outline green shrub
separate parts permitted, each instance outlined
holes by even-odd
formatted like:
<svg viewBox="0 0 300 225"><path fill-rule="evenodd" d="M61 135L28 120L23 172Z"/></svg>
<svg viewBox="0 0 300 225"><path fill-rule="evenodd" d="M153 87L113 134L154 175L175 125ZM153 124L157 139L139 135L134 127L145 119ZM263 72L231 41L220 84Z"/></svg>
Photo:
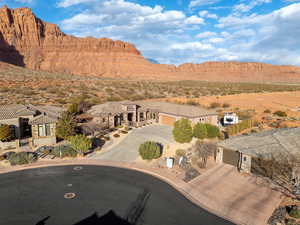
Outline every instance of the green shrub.
<svg viewBox="0 0 300 225"><path fill-rule="evenodd" d="M201 123L197 123L194 127L193 132L193 136L199 139L203 139L207 138L208 134L207 133L207 129L206 125Z"/></svg>
<svg viewBox="0 0 300 225"><path fill-rule="evenodd" d="M121 136L118 134L114 134L113 137L118 138Z"/></svg>
<svg viewBox="0 0 300 225"><path fill-rule="evenodd" d="M211 103L209 108L214 109L214 108L218 108L222 105L220 103L214 102L212 103Z"/></svg>
<svg viewBox="0 0 300 225"><path fill-rule="evenodd" d="M263 111L265 112L263 113L269 113L267 114L271 113L271 110L267 109Z"/></svg>
<svg viewBox="0 0 300 225"><path fill-rule="evenodd" d="M299 219L300 217L300 211L296 208L298 207L292 207L291 211L289 213L290 216L294 218Z"/></svg>
<svg viewBox="0 0 300 225"><path fill-rule="evenodd" d="M176 121L174 125L173 134L175 141L181 143L187 143L191 142L193 136L193 132L192 128L191 123L188 119L184 119L183 117L183 119Z"/></svg>
<svg viewBox="0 0 300 225"><path fill-rule="evenodd" d="M56 134L59 138L66 139L70 136L72 136L75 134L76 122L74 117L75 116L69 113L63 113L61 119L59 119L56 129Z"/></svg>
<svg viewBox="0 0 300 225"><path fill-rule="evenodd" d="M230 104L226 103L225 103L221 106L224 108L229 108L230 106Z"/></svg>
<svg viewBox="0 0 300 225"><path fill-rule="evenodd" d="M92 147L92 143L91 139L90 139L84 135L77 135L75 136L69 137L69 139L68 139L70 143L72 148L76 150L79 154L83 155L85 153Z"/></svg>
<svg viewBox="0 0 300 225"><path fill-rule="evenodd" d="M75 115L79 113L79 107L78 103L72 103L68 108L67 112L71 114Z"/></svg>
<svg viewBox="0 0 300 225"><path fill-rule="evenodd" d="M122 130L121 133L123 134L127 134L128 132L129 131Z"/></svg>
<svg viewBox="0 0 300 225"><path fill-rule="evenodd" d="M186 155L186 150L182 149L177 149L175 154L176 154L177 157L181 157Z"/></svg>
<svg viewBox="0 0 300 225"><path fill-rule="evenodd" d="M161 150L159 144L151 141L148 141L140 145L139 149L139 153L142 158L142 159L146 160L150 160L159 158L161 155Z"/></svg>
<svg viewBox="0 0 300 225"><path fill-rule="evenodd" d="M51 154L56 156L57 157L65 158L66 157L73 157L71 158L77 157L78 154L76 150L69 146L66 145L56 146L52 151Z"/></svg>
<svg viewBox="0 0 300 225"><path fill-rule="evenodd" d="M200 104L196 101L192 100L188 100L186 103L187 105L191 105L196 106Z"/></svg>
<svg viewBox="0 0 300 225"><path fill-rule="evenodd" d="M13 127L10 125L2 124L4 125L0 125L0 141L5 142L13 140L15 137Z"/></svg>
<svg viewBox="0 0 300 225"><path fill-rule="evenodd" d="M104 136L104 140L109 141L110 139L110 137L108 136Z"/></svg>
<svg viewBox="0 0 300 225"><path fill-rule="evenodd" d="M207 131L207 137L210 138L215 138L219 136L220 132L218 127L210 124L205 124Z"/></svg>
<svg viewBox="0 0 300 225"><path fill-rule="evenodd" d="M230 126L226 129L229 135L234 135L239 133L249 128L253 127L254 123L253 120L249 119L248 120L244 120L241 122L237 124L233 125Z"/></svg>
<svg viewBox="0 0 300 225"><path fill-rule="evenodd" d="M8 159L11 165L18 165L29 164L34 162L37 161L37 157L38 158L36 154L32 152L21 152L13 154Z"/></svg>
<svg viewBox="0 0 300 225"><path fill-rule="evenodd" d="M287 113L283 111L277 111L273 113L275 115L281 117L287 117Z"/></svg>

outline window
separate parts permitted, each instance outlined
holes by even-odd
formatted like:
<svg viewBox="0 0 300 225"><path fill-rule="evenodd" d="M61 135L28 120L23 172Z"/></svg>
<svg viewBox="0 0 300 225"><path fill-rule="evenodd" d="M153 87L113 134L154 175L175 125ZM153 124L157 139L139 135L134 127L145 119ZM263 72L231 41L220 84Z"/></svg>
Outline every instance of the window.
<svg viewBox="0 0 300 225"><path fill-rule="evenodd" d="M47 136L51 136L51 133L50 124L45 124L45 129L46 133L45 131L46 135Z"/></svg>
<svg viewBox="0 0 300 225"><path fill-rule="evenodd" d="M105 117L104 119L103 117L102 122L105 123L106 121Z"/></svg>
<svg viewBox="0 0 300 225"><path fill-rule="evenodd" d="M38 136L43 137L47 136L51 136L51 129L50 124L42 124L38 125Z"/></svg>
<svg viewBox="0 0 300 225"><path fill-rule="evenodd" d="M38 136L42 137L47 135L45 133L45 129L44 125L38 125Z"/></svg>
<svg viewBox="0 0 300 225"><path fill-rule="evenodd" d="M141 121L145 120L144 119L144 112L143 114L141 111L140 116Z"/></svg>
<svg viewBox="0 0 300 225"><path fill-rule="evenodd" d="M243 157L243 161L246 161L247 159L247 157Z"/></svg>

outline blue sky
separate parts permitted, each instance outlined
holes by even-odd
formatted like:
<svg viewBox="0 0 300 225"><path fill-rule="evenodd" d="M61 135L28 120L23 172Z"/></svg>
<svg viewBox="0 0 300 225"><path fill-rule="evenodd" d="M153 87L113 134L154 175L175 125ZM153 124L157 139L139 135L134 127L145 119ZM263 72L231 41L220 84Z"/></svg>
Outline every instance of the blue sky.
<svg viewBox="0 0 300 225"><path fill-rule="evenodd" d="M90 36L99 37L107 37L130 42L134 44L146 58L154 59L161 63L181 64L187 62L200 63L206 61L253 61L277 64L287 64L300 65L300 0L155 0L41 0L0 0L0 4L6 4L12 8L26 6L30 7L37 16L45 21L58 24L65 33L81 37Z"/></svg>

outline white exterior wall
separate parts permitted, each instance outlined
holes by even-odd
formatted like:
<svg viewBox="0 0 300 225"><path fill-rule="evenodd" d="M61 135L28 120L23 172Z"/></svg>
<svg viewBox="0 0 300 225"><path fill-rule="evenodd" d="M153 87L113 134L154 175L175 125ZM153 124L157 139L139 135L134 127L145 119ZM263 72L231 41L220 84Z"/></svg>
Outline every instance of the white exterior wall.
<svg viewBox="0 0 300 225"><path fill-rule="evenodd" d="M217 149L216 158L216 162L219 163L223 163L223 148L219 147Z"/></svg>
<svg viewBox="0 0 300 225"><path fill-rule="evenodd" d="M239 168L241 172L250 173L251 173L251 158L252 160L251 156L241 153L241 159L240 168Z"/></svg>
<svg viewBox="0 0 300 225"><path fill-rule="evenodd" d="M206 123L211 124L217 126L218 124L218 115L210 115L208 116L202 116L194 118L189 118L189 119L192 123L194 125L198 123ZM183 118L187 118L186 117L178 116L170 114L163 113L159 113L159 122L161 125L162 121L162 120L161 116L166 116L175 118L176 120L177 121Z"/></svg>

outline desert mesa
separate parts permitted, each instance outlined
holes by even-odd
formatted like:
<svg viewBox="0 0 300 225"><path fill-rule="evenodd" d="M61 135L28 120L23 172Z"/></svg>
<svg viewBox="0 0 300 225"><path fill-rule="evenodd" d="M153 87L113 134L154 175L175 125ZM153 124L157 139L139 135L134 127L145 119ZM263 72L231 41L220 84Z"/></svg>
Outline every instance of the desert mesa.
<svg viewBox="0 0 300 225"><path fill-rule="evenodd" d="M162 64L155 64L148 61L134 45L126 42L116 41L106 38L79 38L63 33L57 25L45 22L35 16L30 8L23 8L11 9L6 6L0 8L0 61L35 70L66 73L80 75L117 78L125 79L162 80L196 80L209 81L232 82L300 82L300 67L292 66L280 66L268 64L251 62L247 63L243 62L207 62L199 64L186 63L179 66Z"/></svg>

